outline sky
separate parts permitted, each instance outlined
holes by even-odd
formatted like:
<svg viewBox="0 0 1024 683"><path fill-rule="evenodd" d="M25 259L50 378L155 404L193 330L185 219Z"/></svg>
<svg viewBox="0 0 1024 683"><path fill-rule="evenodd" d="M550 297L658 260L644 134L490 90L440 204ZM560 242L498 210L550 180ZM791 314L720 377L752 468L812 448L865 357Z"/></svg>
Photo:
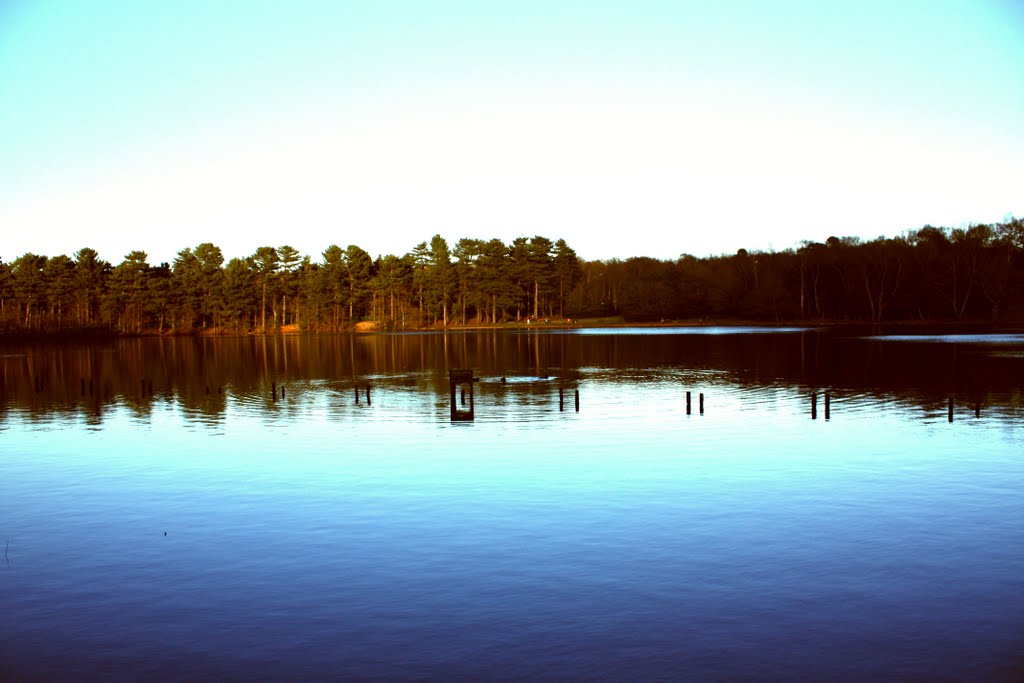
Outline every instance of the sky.
<svg viewBox="0 0 1024 683"><path fill-rule="evenodd" d="M130 250L144 250L154 265L205 241L218 245L228 259L287 244L319 261L326 246L357 244L372 255L403 254L439 233L453 245L460 238L562 237L585 260L647 256L661 259L792 248L831 236L892 237L928 224L955 227L1024 215L1024 4L1015 0L833 1L451 1L0 0L0 258L8 262L27 252L55 257L89 246L116 265Z"/></svg>

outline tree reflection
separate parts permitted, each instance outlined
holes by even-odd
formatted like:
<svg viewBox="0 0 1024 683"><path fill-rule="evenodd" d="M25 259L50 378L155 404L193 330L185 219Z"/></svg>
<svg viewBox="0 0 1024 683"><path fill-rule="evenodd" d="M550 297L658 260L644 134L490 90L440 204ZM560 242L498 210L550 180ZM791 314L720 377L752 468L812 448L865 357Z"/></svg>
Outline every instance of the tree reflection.
<svg viewBox="0 0 1024 683"><path fill-rule="evenodd" d="M644 334L549 332L404 333L369 335L307 335L225 338L136 338L89 344L8 344L0 356L0 420L17 411L28 420L77 417L96 426L113 407L126 408L140 420L150 419L156 404L176 404L193 420L213 424L225 414L231 395L260 403L262 410L282 413L317 391L331 393L337 402L352 402L355 388L371 383L383 390L416 391L443 398L448 393L448 371L453 368L471 368L488 383L509 377L511 386L525 393L573 388L585 377L592 381L644 383L645 371L671 369L680 373L711 373L739 386L783 386L798 391L827 388L840 395L845 392L895 396L928 410L937 410L952 396L961 404L1020 406L1024 341L1002 344L899 342L850 332L812 330L766 333L685 334L647 330ZM272 384L291 392L274 401ZM510 397L495 394L494 401L505 406Z"/></svg>

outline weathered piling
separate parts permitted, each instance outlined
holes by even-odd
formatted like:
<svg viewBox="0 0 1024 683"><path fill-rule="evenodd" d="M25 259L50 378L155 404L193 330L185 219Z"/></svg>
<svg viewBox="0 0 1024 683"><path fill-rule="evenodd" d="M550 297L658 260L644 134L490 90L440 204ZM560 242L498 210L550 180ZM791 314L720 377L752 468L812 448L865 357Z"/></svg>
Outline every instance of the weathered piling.
<svg viewBox="0 0 1024 683"><path fill-rule="evenodd" d="M277 399L277 391L276 382L272 382L272 397L275 402Z"/></svg>
<svg viewBox="0 0 1024 683"><path fill-rule="evenodd" d="M687 390L686 395L686 413L687 415L691 414L691 392Z"/></svg>
<svg viewBox="0 0 1024 683"><path fill-rule="evenodd" d="M953 422L954 400L951 396L948 400L948 410L947 412L948 422Z"/></svg>
<svg viewBox="0 0 1024 683"><path fill-rule="evenodd" d="M465 387L462 387L461 392L461 405L465 407L466 401L466 391Z"/></svg>
<svg viewBox="0 0 1024 683"><path fill-rule="evenodd" d="M354 385L355 402L358 404L360 401L360 395L358 385Z"/></svg>
<svg viewBox="0 0 1024 683"><path fill-rule="evenodd" d="M980 411L981 409L980 402L976 402L975 405L975 416L976 418L980 418Z"/></svg>
<svg viewBox="0 0 1024 683"><path fill-rule="evenodd" d="M564 391L563 387L559 387L559 410L562 411L564 410Z"/></svg>
<svg viewBox="0 0 1024 683"><path fill-rule="evenodd" d="M812 392L811 401L811 419L817 419L817 406L818 396L817 392Z"/></svg>
<svg viewBox="0 0 1024 683"><path fill-rule="evenodd" d="M367 384L365 389L366 393L366 401L368 406L372 405L371 400L371 388L370 384Z"/></svg>
<svg viewBox="0 0 1024 683"><path fill-rule="evenodd" d="M580 393L578 389L576 389L575 392L575 411L579 413L580 407Z"/></svg>
<svg viewBox="0 0 1024 683"><path fill-rule="evenodd" d="M282 386L281 389L281 398L284 399L286 394L286 391L285 386Z"/></svg>
<svg viewBox="0 0 1024 683"><path fill-rule="evenodd" d="M450 419L453 421L471 421L475 419L474 387L475 378L471 369L451 369L449 373L450 405ZM463 385L463 393L467 385L469 389L469 411L461 410L456 400L456 388Z"/></svg>
<svg viewBox="0 0 1024 683"><path fill-rule="evenodd" d="M704 414L704 395L703 393L699 393L699 414L702 415Z"/></svg>
<svg viewBox="0 0 1024 683"><path fill-rule="evenodd" d="M205 388L205 394L208 395L210 394L210 390L208 385L206 385Z"/></svg>
<svg viewBox="0 0 1024 683"><path fill-rule="evenodd" d="M826 391L824 394L824 401L825 419L828 420L830 419L830 392Z"/></svg>

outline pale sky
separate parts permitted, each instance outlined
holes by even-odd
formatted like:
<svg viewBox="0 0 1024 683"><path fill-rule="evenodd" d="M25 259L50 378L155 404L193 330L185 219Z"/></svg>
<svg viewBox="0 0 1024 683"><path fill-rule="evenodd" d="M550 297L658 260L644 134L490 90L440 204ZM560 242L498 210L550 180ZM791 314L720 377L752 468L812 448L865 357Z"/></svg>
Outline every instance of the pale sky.
<svg viewBox="0 0 1024 683"><path fill-rule="evenodd" d="M0 257L8 262L26 252L53 256L90 246L116 265L130 249L145 250L154 265L202 242L214 242L228 258L249 255L259 246L288 244L317 261L327 246L357 244L372 254L404 254L437 232L448 239L532 236L563 238L585 259L639 256L663 258L789 248L833 235L894 236L926 224L956 226L1024 215L1024 6L1012 0L769 1L401 1L0 0Z"/></svg>

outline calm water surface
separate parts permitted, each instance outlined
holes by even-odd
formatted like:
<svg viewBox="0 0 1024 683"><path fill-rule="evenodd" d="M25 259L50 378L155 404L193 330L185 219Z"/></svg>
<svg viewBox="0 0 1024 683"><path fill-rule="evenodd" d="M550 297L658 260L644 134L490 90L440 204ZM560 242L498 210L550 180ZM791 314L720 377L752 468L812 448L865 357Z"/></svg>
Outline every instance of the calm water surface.
<svg viewBox="0 0 1024 683"><path fill-rule="evenodd" d="M1017 680L1024 668L1024 335L881 335L801 329L658 329L222 339L144 339L85 345L0 346L0 590L0 679L29 680L724 680ZM448 369L474 369L473 422L451 422Z"/></svg>

